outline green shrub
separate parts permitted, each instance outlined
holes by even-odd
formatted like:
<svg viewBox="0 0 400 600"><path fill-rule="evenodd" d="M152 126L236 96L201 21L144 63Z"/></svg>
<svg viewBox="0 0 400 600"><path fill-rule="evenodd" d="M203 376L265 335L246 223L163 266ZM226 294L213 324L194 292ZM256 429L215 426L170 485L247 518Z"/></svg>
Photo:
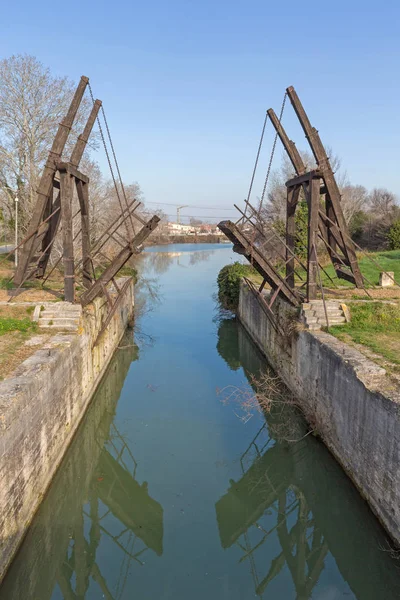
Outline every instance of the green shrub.
<svg viewBox="0 0 400 600"><path fill-rule="evenodd" d="M240 286L240 282L243 277L248 277L257 273L257 272L251 265L235 262L222 268L218 275L217 281L218 285L218 298L223 307L233 311L237 309L239 301Z"/></svg>
<svg viewBox="0 0 400 600"><path fill-rule="evenodd" d="M394 222L389 231L387 235L390 247L392 250L396 250L400 249L400 219L399 219Z"/></svg>

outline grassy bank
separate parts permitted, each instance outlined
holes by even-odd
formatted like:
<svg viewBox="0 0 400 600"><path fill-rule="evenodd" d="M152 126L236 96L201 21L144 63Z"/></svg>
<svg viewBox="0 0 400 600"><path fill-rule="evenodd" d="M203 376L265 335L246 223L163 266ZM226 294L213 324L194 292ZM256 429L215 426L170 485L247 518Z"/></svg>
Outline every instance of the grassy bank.
<svg viewBox="0 0 400 600"><path fill-rule="evenodd" d="M365 346L392 363L397 367L396 370L400 370L400 303L392 304L377 302L367 302L365 303L350 303L351 321L345 325L330 327L329 332L345 342L351 341L358 344Z"/></svg>

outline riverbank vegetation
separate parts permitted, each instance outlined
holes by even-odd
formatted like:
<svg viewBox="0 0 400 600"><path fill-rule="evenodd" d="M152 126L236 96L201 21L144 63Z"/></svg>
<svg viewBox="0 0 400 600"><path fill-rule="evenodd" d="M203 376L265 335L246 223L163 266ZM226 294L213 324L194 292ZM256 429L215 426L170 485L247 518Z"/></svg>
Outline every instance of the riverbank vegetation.
<svg viewBox="0 0 400 600"><path fill-rule="evenodd" d="M400 372L400 302L355 302L349 304L351 318L350 322L340 326L333 326L329 328L329 332L343 341L356 343L366 347L390 362L395 366L395 370Z"/></svg>
<svg viewBox="0 0 400 600"><path fill-rule="evenodd" d="M243 277L259 278L261 284L262 279L252 265L236 262L225 266L220 271L217 278L218 290L218 300L224 308L234 311L238 308L240 288L240 284Z"/></svg>

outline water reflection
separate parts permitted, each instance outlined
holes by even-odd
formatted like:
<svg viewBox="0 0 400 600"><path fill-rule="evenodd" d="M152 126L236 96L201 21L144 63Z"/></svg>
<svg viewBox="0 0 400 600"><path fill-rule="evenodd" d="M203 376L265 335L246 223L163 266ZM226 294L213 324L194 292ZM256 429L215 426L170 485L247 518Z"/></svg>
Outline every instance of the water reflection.
<svg viewBox="0 0 400 600"><path fill-rule="evenodd" d="M118 399L131 362L138 359L138 347L132 344L132 338L127 337L114 357L96 395L52 485L0 590L0 599L49 600L59 588L64 599L84 599L92 586L94 596L111 600L123 594L129 571L133 563L142 564L144 552L153 551L159 556L163 553L163 508L149 493L147 482L139 483L138 478L139 467L126 439L113 422ZM120 572L115 583L111 585L98 559L104 551L102 547L103 539L107 548L122 555Z"/></svg>
<svg viewBox="0 0 400 600"><path fill-rule="evenodd" d="M225 549L236 547L240 549L241 556L238 562L247 564L253 580L255 594L260 598L277 597L309 600L318 587L322 572L329 569L333 558L345 582L358 600L395 599L400 597L399 564L388 554L389 544L379 524L340 467L320 442L312 436L304 437L297 443L289 443L273 433L282 430L282 422L292 430L294 424L286 425L293 418L298 431L307 431L292 407L266 415L266 422L244 450L240 458L242 477L230 481L228 491L216 502L216 515L221 545ZM254 373L261 368L260 356L242 327L238 324L236 354L233 349L234 321L221 322L219 329L218 350L229 366L241 364L247 374ZM332 584L326 597L338 598L343 596ZM269 596L272 590L285 589L283 596ZM293 585L292 592L288 588L288 571ZM270 548L276 548L272 556Z"/></svg>
<svg viewBox="0 0 400 600"><path fill-rule="evenodd" d="M173 264L175 264L183 268L188 268L203 262L209 261L215 250L175 251L162 250L162 246L158 250L153 247L151 252L147 252L143 253L136 258L137 263L141 271L144 272L151 270L157 275L161 275L167 272Z"/></svg>

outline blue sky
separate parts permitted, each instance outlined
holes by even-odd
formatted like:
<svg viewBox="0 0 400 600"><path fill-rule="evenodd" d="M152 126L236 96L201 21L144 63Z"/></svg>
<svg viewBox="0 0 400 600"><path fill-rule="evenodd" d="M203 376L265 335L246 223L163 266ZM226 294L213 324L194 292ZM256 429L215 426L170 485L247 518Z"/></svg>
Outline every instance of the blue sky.
<svg viewBox="0 0 400 600"><path fill-rule="evenodd" d="M323 141L339 154L352 182L369 187L387 187L400 196L400 40L400 2L346 1L324 2L212 1L126 2L81 2L57 3L40 0L33 2L24 0L3 7L3 29L0 41L0 57L21 53L33 54L56 74L67 75L76 80L82 73L90 77L95 95L103 100L125 181L139 181L147 201L229 208L246 195L265 110L271 106L278 112L285 88L294 84L314 126L318 128ZM299 148L306 148L307 144L288 102L282 122ZM269 127L254 195L260 194L273 137ZM279 167L282 150L278 147L274 167ZM185 211L189 214L208 215L211 210L205 211ZM228 216L230 211L213 211L217 217ZM106 164L99 152L98 160L106 171Z"/></svg>

